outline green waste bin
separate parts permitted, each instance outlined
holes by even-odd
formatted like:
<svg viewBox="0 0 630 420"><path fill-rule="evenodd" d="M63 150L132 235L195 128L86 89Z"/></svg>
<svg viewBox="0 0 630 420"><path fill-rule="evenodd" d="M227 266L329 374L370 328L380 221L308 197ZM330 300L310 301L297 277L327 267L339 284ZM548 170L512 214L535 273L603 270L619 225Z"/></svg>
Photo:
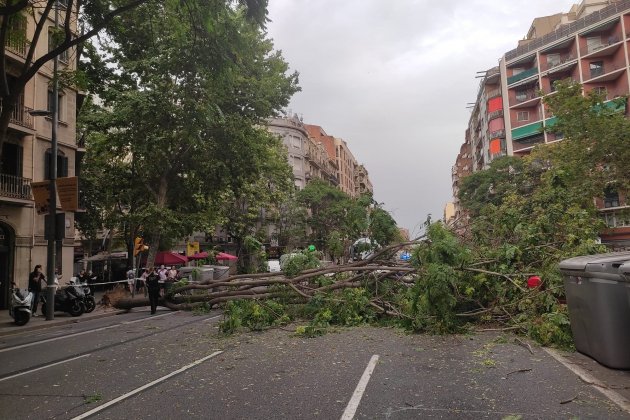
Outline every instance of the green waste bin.
<svg viewBox="0 0 630 420"><path fill-rule="evenodd" d="M630 282L620 273L620 267L626 262L630 262L630 251L577 257L562 261L559 265L560 271L563 275L570 320L575 346L578 351L590 356L602 364L611 368L630 369L630 301L628 297Z"/></svg>

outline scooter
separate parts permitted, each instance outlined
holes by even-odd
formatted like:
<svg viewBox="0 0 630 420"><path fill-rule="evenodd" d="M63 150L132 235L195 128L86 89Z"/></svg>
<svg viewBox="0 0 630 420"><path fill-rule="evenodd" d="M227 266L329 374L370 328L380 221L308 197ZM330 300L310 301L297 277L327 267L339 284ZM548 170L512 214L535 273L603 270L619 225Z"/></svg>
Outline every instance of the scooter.
<svg viewBox="0 0 630 420"><path fill-rule="evenodd" d="M93 293L87 282L82 282L77 278L73 277L70 281L70 287L75 287L77 292L77 296L81 296L82 293L82 299L85 310L85 313L89 313L93 311L96 307L95 297L94 299Z"/></svg>
<svg viewBox="0 0 630 420"><path fill-rule="evenodd" d="M83 302L82 291L77 287L70 286L59 289L56 291L54 299L54 311L60 311L69 313L71 316L76 317L82 315L85 311L85 307ZM42 296L42 312L47 314L47 304L46 297Z"/></svg>
<svg viewBox="0 0 630 420"><path fill-rule="evenodd" d="M15 324L22 326L29 322L31 315L31 306L33 298L33 294L26 289L22 290L16 287L16 283L12 283L9 311L10 315L14 320Z"/></svg>

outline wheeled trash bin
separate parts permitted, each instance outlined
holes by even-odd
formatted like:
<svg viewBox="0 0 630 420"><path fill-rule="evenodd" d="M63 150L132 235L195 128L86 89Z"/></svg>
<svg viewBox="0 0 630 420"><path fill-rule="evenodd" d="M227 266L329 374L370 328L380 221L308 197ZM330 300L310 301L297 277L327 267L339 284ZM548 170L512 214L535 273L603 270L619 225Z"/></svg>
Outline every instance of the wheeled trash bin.
<svg viewBox="0 0 630 420"><path fill-rule="evenodd" d="M611 368L630 369L630 301L628 297L630 282L620 273L620 267L625 263L630 261L630 251L576 257L562 261L558 266L563 276L571 326L576 350L590 356L602 364Z"/></svg>

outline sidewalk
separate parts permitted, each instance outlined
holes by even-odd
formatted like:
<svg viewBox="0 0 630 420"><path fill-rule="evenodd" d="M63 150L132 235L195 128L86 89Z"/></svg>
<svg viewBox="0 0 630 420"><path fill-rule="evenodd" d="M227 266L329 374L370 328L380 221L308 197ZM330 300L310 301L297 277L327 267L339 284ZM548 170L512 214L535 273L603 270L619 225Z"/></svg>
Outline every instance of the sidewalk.
<svg viewBox="0 0 630 420"><path fill-rule="evenodd" d="M77 317L72 317L70 314L62 312L55 312L53 320L47 321L45 316L41 314L41 304L38 310L37 317L31 317L30 321L25 326L17 326L7 310L0 310L0 337L14 334L43 329L56 326L82 322L99 318L117 315L126 311L109 307L105 307L98 304L105 292L96 292L95 297L97 305L94 311L90 313L85 313Z"/></svg>

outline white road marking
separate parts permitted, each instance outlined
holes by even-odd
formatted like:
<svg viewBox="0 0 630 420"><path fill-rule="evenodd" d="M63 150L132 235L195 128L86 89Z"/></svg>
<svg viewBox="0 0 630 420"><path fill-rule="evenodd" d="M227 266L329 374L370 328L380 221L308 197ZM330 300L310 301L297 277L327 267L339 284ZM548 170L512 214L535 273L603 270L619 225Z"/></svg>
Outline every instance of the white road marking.
<svg viewBox="0 0 630 420"><path fill-rule="evenodd" d="M80 420L86 418L103 410L138 393L159 383L164 381L169 378L185 371L206 361L224 352L222 351L217 351L207 356L181 368L164 376L116 398L76 417L71 420Z"/></svg>
<svg viewBox="0 0 630 420"><path fill-rule="evenodd" d="M96 332L110 329L135 323L140 322L146 321L174 314L178 312L170 312L164 314L143 318L137 320L131 321L127 321L117 324L90 330L75 333L66 335L43 340L25 344L6 348L0 349L0 353L4 352L33 346L63 339L70 338L82 335Z"/></svg>
<svg viewBox="0 0 630 420"><path fill-rule="evenodd" d="M43 366L27 371L26 371L6 377L0 379L0 382L24 375L28 374L44 369L65 363L76 360L81 358L90 356L90 354L85 354L80 356L49 364L45 366Z"/></svg>
<svg viewBox="0 0 630 420"><path fill-rule="evenodd" d="M373 371L378 361L379 357L378 355L373 355L370 360L347 406L340 420L351 420L354 416L359 405L360 401L369 381Z"/></svg>
<svg viewBox="0 0 630 420"><path fill-rule="evenodd" d="M608 388L604 388L603 386L597 386L598 380L583 369L567 362L561 354L555 350L548 348L544 348L545 351L571 371L577 375L583 381L588 384L590 384L597 390L608 398L626 412L630 414L630 401L625 398L620 394Z"/></svg>

